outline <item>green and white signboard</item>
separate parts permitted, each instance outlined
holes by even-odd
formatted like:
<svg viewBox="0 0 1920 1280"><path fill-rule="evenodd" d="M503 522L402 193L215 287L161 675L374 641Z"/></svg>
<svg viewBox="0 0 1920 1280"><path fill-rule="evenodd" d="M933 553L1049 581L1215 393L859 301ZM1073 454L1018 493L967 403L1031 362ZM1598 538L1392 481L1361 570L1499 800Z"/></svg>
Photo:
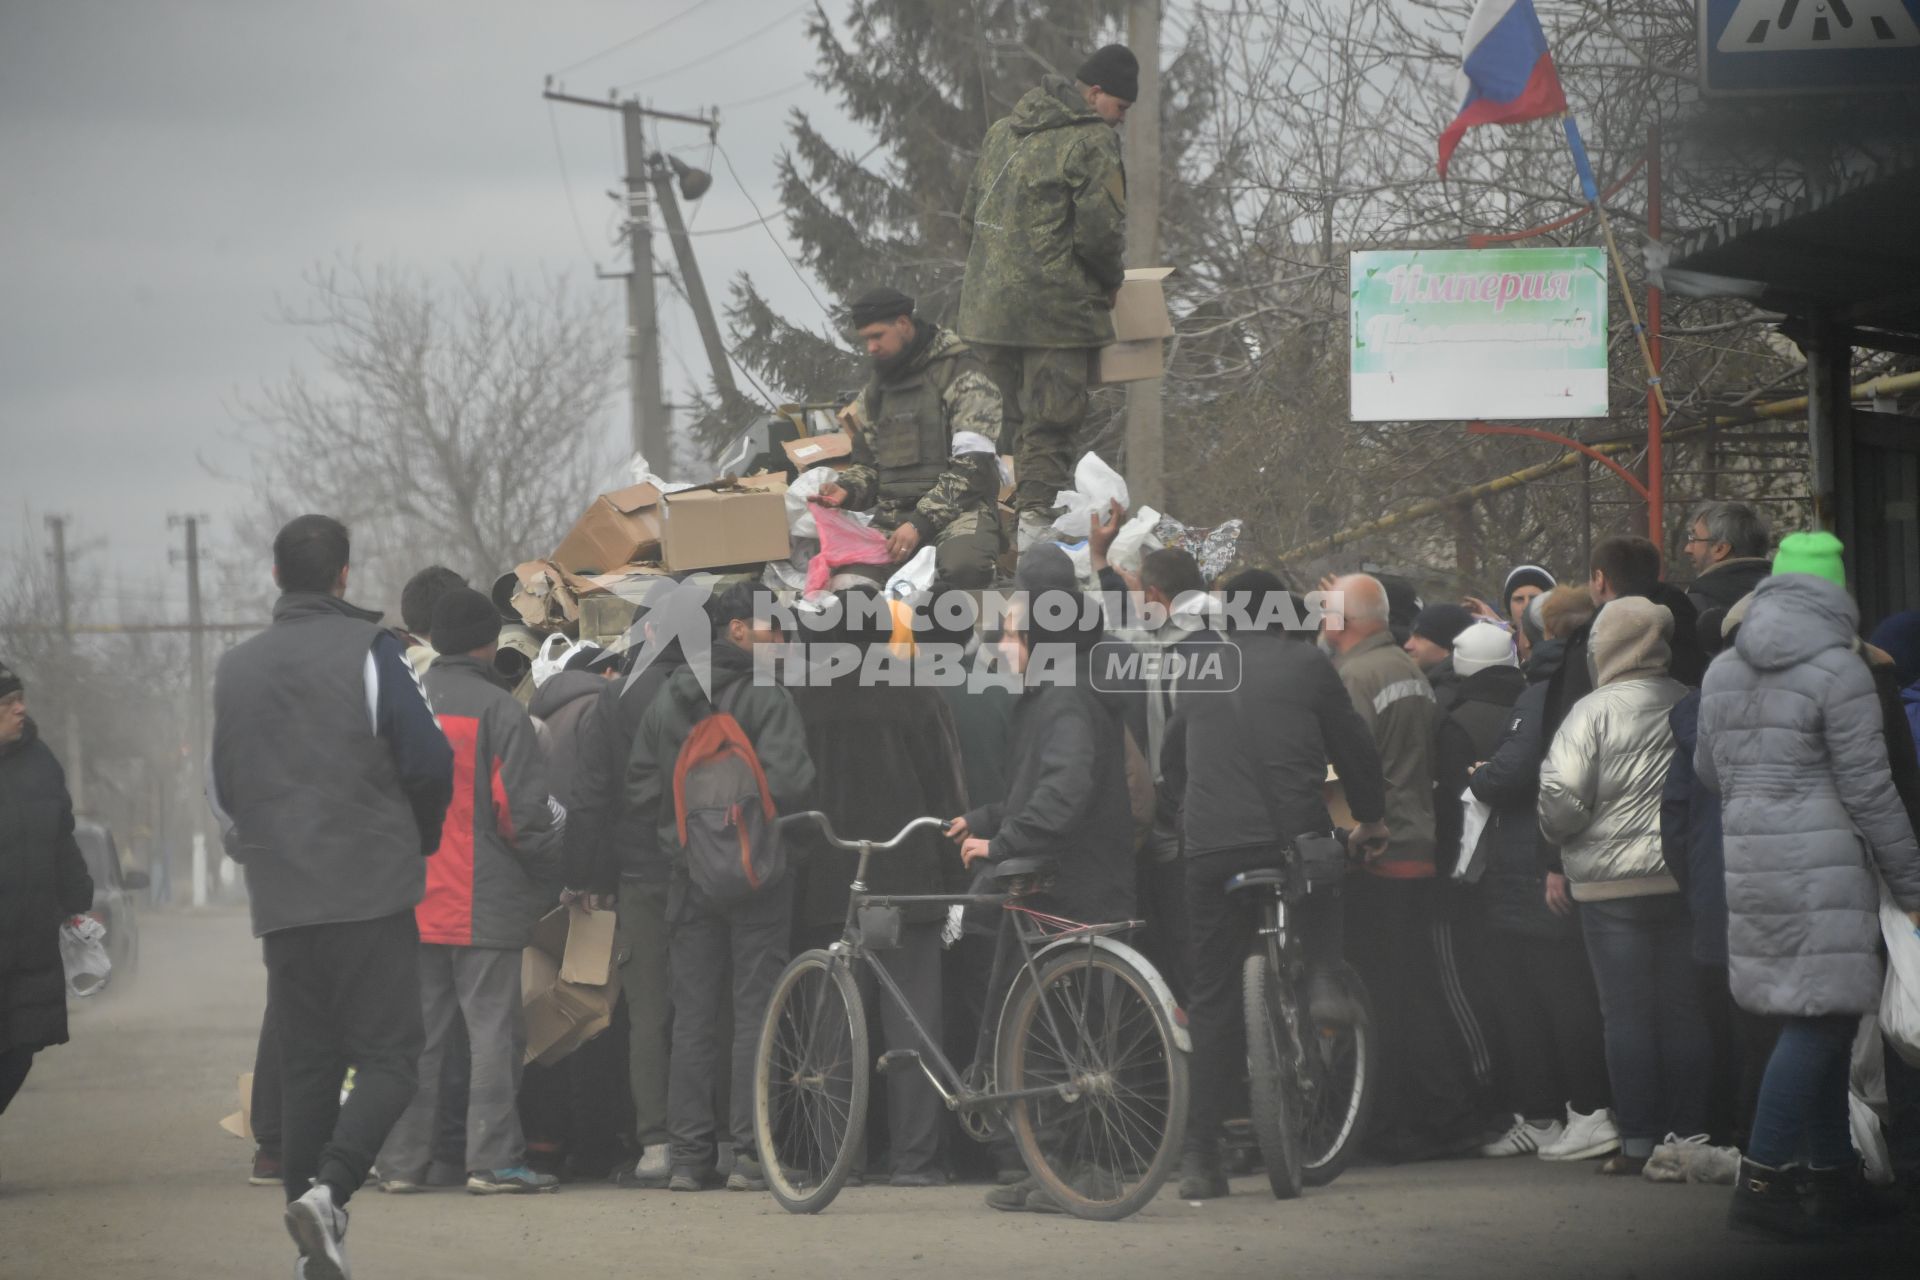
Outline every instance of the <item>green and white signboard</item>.
<svg viewBox="0 0 1920 1280"><path fill-rule="evenodd" d="M1607 281L1604 251L1598 248L1376 251L1350 254L1350 416L1355 421L1576 418L1605 416L1608 411L1607 344Z"/></svg>

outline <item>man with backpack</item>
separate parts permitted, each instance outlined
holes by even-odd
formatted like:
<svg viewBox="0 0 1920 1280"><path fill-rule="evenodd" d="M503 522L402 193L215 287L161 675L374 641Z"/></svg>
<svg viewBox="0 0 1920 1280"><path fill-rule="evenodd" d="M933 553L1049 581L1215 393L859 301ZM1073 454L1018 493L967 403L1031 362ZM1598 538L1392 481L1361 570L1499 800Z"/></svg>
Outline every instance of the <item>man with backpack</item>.
<svg viewBox="0 0 1920 1280"><path fill-rule="evenodd" d="M521 1006L521 957L533 925L556 900L565 811L552 799L534 725L493 667L502 618L490 598L463 586L444 594L435 606L429 639L437 655L424 682L437 721L454 754L453 801L416 915L420 939L419 992L425 1035L416 1093L380 1151L381 1190L403 1194L424 1188L432 1151L443 1063L451 1049L455 1022L466 1026L470 1063L465 1152L468 1192L482 1195L551 1192L558 1179L526 1167L526 1141L516 1106L526 1044Z"/></svg>
<svg viewBox="0 0 1920 1280"><path fill-rule="evenodd" d="M802 810L815 782L803 723L788 691L774 683L756 684L753 648L782 639L766 600L743 583L706 602L713 637L706 664L693 660L672 675L641 721L629 762L626 806L636 816L649 815L674 862L667 903L673 1023L668 1099L672 1191L699 1191L714 1185L717 1128L712 1087L721 1036L716 1015L727 999L721 983L731 967L733 1020L729 1130L736 1152L728 1190L764 1190L753 1134L753 1078L760 1028L773 987L789 957L794 882L786 867L775 821L779 813Z"/></svg>

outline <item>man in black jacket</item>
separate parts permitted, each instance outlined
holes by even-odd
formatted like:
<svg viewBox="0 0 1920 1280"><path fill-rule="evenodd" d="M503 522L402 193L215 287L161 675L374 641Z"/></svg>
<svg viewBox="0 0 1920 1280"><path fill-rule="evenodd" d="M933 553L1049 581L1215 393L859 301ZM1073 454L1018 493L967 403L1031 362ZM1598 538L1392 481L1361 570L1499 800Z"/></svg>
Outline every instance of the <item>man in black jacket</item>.
<svg viewBox="0 0 1920 1280"><path fill-rule="evenodd" d="M1525 673L1528 683L1514 703L1509 721L1491 753L1472 770L1469 785L1475 796L1489 805L1485 867L1476 890L1493 983L1488 990L1511 1108L1522 1120L1481 1151L1490 1156L1523 1155L1529 1148L1548 1161L1585 1159L1617 1149L1619 1138L1611 1114L1598 998L1557 850L1540 836L1536 802L1540 767L1550 741L1544 722L1550 681L1565 661L1567 636L1585 630L1596 612L1585 588L1561 586L1549 593L1542 608L1543 638L1534 643Z"/></svg>
<svg viewBox="0 0 1920 1280"><path fill-rule="evenodd" d="M282 1060L282 1168L287 1220L309 1279L345 1276L346 1201L364 1183L379 1148L413 1096L423 1035L415 906L424 894L427 856L436 850L453 788L453 755L392 632L379 628L379 615L345 603L350 545L347 528L328 516L306 514L283 526L273 542L273 573L281 591L270 628L223 655L216 672L209 800L220 818L225 849L246 872L254 931L261 937ZM348 1066L355 1068L355 1086L343 1105L338 1092Z"/></svg>
<svg viewBox="0 0 1920 1280"><path fill-rule="evenodd" d="M1685 594L1701 615L1713 608L1724 612L1771 574L1770 554L1771 534L1766 523L1753 508L1743 503L1711 502L1696 509L1690 522L1684 549L1697 574Z"/></svg>
<svg viewBox="0 0 1920 1280"><path fill-rule="evenodd" d="M628 636L635 642L628 656L629 669L597 694L583 721L563 856L563 877L571 899L598 909L616 909L621 988L628 1024L628 1073L639 1155L631 1165L616 1171L613 1181L624 1187L664 1187L671 1176L668 1123L669 1052L671 1023L667 902L671 865L651 817L628 810L624 797L628 765L640 723L659 692L686 660L678 641L650 623L650 613L680 586L665 578L650 591Z"/></svg>
<svg viewBox="0 0 1920 1280"><path fill-rule="evenodd" d="M1595 609L1625 595L1649 598L1671 610L1674 621L1669 672L1673 678L1690 687L1699 686L1707 664L1695 635L1697 611L1685 593L1661 580L1662 562L1660 550L1645 538L1616 535L1599 542L1592 551L1588 589ZM1595 687L1588 661L1590 622L1568 637L1565 660L1549 681L1543 725L1545 739L1549 744L1569 709Z"/></svg>
<svg viewBox="0 0 1920 1280"><path fill-rule="evenodd" d="M1218 1147L1226 1100L1245 1061L1241 974L1255 924L1253 901L1225 893L1226 881L1238 872L1283 865L1293 858L1294 837L1333 830L1322 793L1329 762L1341 777L1357 826L1350 843L1363 856L1385 848L1385 787L1376 745L1328 658L1303 634L1245 626L1232 630L1239 687L1229 670L1217 689L1201 681L1184 688L1162 750L1162 768L1169 785L1182 789L1192 988L1187 1008L1194 1045L1182 1199L1212 1198L1228 1193ZM1228 614L1253 620L1294 615L1283 585L1270 573L1249 570L1227 583Z"/></svg>

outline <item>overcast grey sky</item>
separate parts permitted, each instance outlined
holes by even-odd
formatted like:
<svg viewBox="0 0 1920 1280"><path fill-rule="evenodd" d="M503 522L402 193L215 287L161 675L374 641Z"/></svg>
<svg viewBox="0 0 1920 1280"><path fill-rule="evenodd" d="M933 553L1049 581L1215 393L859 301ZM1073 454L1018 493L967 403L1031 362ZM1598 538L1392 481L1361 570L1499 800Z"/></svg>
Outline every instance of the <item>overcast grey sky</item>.
<svg viewBox="0 0 1920 1280"><path fill-rule="evenodd" d="M297 300L306 267L344 253L437 271L477 259L493 270L570 272L578 287L609 290L618 317L618 284L592 282L593 259L615 268L614 208L604 193L620 181L616 114L543 103L542 77L672 18L662 30L565 75L569 90L593 98L620 84L665 110L725 106L720 139L763 211L775 208L774 165L788 108L801 105L823 123L841 119L833 103L800 79L812 68L799 4L782 0L541 0L0 0L0 350L0 546L15 549L46 512L68 513L94 564L119 579L100 616L184 614L184 576L166 560L168 512L206 512L219 539L247 491L208 475L198 457L245 476L234 435L237 397L298 362L314 368L302 335L275 321L276 299ZM701 238L702 268L719 304L732 275L743 269L796 318L818 313L762 229ZM717 160L713 191L689 212L696 230L751 221L751 205ZM664 364L671 387L704 359L691 323L675 300L666 307ZM659 140L699 164L706 152L699 130L665 129ZM610 450L626 436L623 403L605 423ZM856 146L861 136L843 122L829 132ZM555 127L572 183L561 181Z"/></svg>

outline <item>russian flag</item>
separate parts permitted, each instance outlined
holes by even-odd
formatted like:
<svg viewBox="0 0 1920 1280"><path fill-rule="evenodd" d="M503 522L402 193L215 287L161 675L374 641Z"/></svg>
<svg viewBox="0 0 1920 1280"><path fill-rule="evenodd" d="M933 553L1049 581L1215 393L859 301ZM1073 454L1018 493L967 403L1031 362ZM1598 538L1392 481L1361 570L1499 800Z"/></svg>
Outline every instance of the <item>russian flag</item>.
<svg viewBox="0 0 1920 1280"><path fill-rule="evenodd" d="M1509 124L1561 114L1568 107L1532 0L1478 0L1463 41L1462 68L1455 85L1463 100L1459 113L1438 139L1439 173L1444 179L1451 155L1469 127L1490 124Z"/></svg>

